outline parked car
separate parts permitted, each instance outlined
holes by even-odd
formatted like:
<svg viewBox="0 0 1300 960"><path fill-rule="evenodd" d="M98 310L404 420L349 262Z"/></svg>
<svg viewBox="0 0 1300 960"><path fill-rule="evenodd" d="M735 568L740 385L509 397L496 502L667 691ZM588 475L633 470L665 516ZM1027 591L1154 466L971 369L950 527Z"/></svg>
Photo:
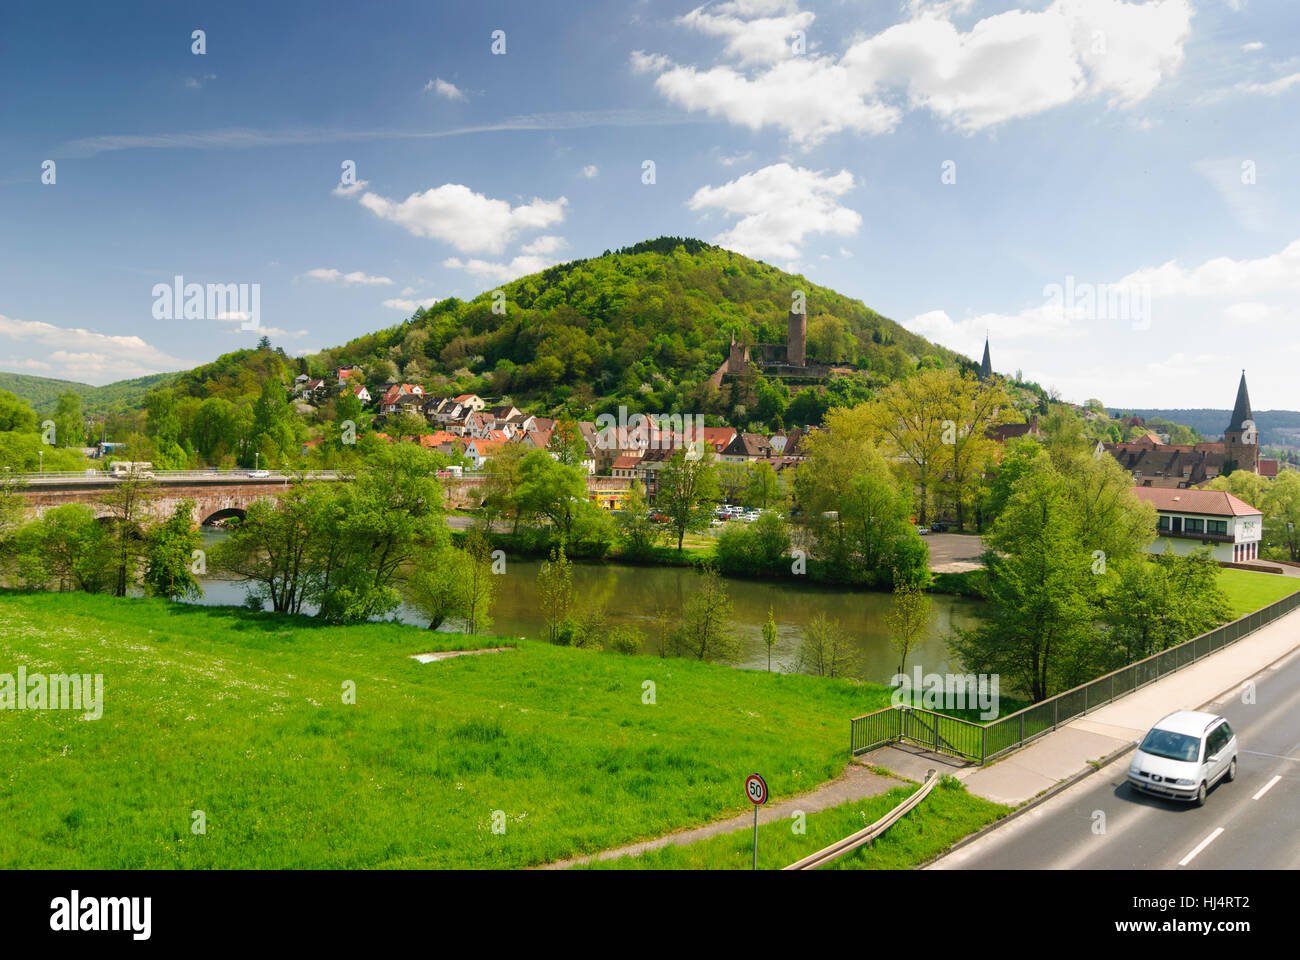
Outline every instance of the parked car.
<svg viewBox="0 0 1300 960"><path fill-rule="evenodd" d="M948 524L941 522L935 522L930 525L930 533L942 533L948 531Z"/></svg>
<svg viewBox="0 0 1300 960"><path fill-rule="evenodd" d="M920 536L926 536L930 533L929 529L923 526L918 526L917 531Z"/></svg>
<svg viewBox="0 0 1300 960"><path fill-rule="evenodd" d="M247 477L257 479L268 478L269 476L269 471L262 469L249 471Z"/></svg>
<svg viewBox="0 0 1300 960"><path fill-rule="evenodd" d="M1127 781L1133 789L1202 806L1210 789L1221 780L1230 782L1236 778L1238 742L1234 732L1225 718L1210 713L1195 711L1178 711L1165 717L1149 730L1137 749L1128 769Z"/></svg>

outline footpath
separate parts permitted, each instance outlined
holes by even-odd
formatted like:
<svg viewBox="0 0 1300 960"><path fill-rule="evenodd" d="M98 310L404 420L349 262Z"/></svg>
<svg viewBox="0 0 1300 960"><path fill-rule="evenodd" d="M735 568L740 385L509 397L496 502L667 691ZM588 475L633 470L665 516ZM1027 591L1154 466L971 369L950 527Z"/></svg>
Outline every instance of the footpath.
<svg viewBox="0 0 1300 960"><path fill-rule="evenodd" d="M895 787L904 785L902 781L875 773L863 765L850 763L840 777L821 785L814 790L761 807L759 814L759 825L788 817L797 810L812 813L848 802L882 794ZM541 869L565 869L598 859L605 860L634 855L675 844L689 844L713 835L730 832L753 826L753 813L747 812L735 817L694 828L683 829L668 835L591 855L578 857L545 865Z"/></svg>
<svg viewBox="0 0 1300 960"><path fill-rule="evenodd" d="M1066 724L1010 755L981 767L905 744L883 747L858 757L858 761L920 782L928 769L936 767L962 780L969 792L999 803L1017 807L1059 785L1086 773L1132 749L1158 720L1179 709L1197 710L1227 695L1238 695L1246 681L1300 647L1300 609L1296 609L1209 656Z"/></svg>

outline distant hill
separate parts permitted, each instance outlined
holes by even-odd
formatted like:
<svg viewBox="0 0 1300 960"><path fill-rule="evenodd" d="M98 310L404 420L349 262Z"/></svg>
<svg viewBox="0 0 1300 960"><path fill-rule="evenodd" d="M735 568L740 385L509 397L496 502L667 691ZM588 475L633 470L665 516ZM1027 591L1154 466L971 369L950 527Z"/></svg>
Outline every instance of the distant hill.
<svg viewBox="0 0 1300 960"><path fill-rule="evenodd" d="M404 324L361 337L308 359L314 370L345 362L365 367L368 380L421 381L435 390L460 389L501 396L542 409L627 401L630 408L712 410L706 381L726 357L732 333L743 343L785 343L793 292L805 293L809 360L861 367L863 382L888 382L927 358L940 365L974 367L972 361L916 335L858 301L767 264L692 238L662 237L595 257L571 261L507 283L470 300L447 299L417 312ZM718 407L738 404L739 395L718 400Z"/></svg>
<svg viewBox="0 0 1300 960"><path fill-rule="evenodd" d="M663 237L596 257L571 261L519 279L465 301L453 298L416 311L408 320L307 357L289 358L281 348L239 350L172 378L172 386L183 396L232 400L257 394L266 380L286 381L301 373L328 378L334 366L360 365L366 383L414 382L437 394L473 393L504 399L537 413L587 414L625 404L633 411L705 413L741 422L766 420L788 404L750 378L715 389L707 381L727 356L732 333L743 343L785 343L793 292L803 291L807 318L807 350L810 361L858 367L858 371L829 386L839 400L850 400L871 385L886 383L915 369L920 362L974 369L972 360L928 341L855 300L763 263L697 240ZM790 387L790 395L809 385L806 381ZM798 414L804 417L819 417L814 408Z"/></svg>
<svg viewBox="0 0 1300 960"><path fill-rule="evenodd" d="M1109 408L1111 415L1116 417L1137 415L1145 419L1155 417L1190 426L1208 439L1220 439L1231 418L1231 410L1203 408L1193 409L1155 409ZM1280 410L1257 411L1254 414L1261 445L1300 447L1300 411Z"/></svg>
<svg viewBox="0 0 1300 960"><path fill-rule="evenodd" d="M418 311L401 323L306 357L289 357L280 346L235 351L191 370L99 386L9 374L0 375L0 386L28 399L39 411L52 410L60 391L76 390L89 412L139 410L149 389L167 382L183 398L254 401L267 383L287 383L300 373L329 379L334 366L361 366L365 383L412 382L437 395L471 393L506 400L537 414L590 416L626 405L631 412L702 414L741 424L816 424L831 403L851 403L924 365L976 370L975 361L920 337L856 300L760 261L692 238L662 237L594 257L566 262L484 292L470 300L446 299ZM710 378L727 357L732 337L745 344L785 344L788 316L797 292L802 294L807 321L808 361L841 371L828 378L795 376L788 384L752 371L712 386Z"/></svg>
<svg viewBox="0 0 1300 960"><path fill-rule="evenodd" d="M83 411L87 413L110 413L139 407L148 391L159 384L169 381L177 375L169 373L159 374L97 386L71 381L17 374L0 372L0 390L10 391L28 402L39 415L52 413L61 394L70 391L77 393L82 399Z"/></svg>

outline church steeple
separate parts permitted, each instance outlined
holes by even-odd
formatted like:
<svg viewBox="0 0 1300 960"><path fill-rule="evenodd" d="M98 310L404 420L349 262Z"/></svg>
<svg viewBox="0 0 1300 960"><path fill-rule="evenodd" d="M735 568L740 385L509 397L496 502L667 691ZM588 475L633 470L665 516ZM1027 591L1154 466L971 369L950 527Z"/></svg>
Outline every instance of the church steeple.
<svg viewBox="0 0 1300 960"><path fill-rule="evenodd" d="M1243 369L1230 422L1227 428L1227 432L1240 432L1244 430L1244 422L1254 420L1250 403L1245 376Z"/></svg>
<svg viewBox="0 0 1300 960"><path fill-rule="evenodd" d="M979 380L983 381L989 379L993 374L990 356L989 342L986 336L982 361L981 362L978 375Z"/></svg>
<svg viewBox="0 0 1300 960"><path fill-rule="evenodd" d="M1230 422L1224 433L1224 445L1227 464L1230 468L1258 474L1259 452L1259 441L1257 429L1255 425L1243 369Z"/></svg>

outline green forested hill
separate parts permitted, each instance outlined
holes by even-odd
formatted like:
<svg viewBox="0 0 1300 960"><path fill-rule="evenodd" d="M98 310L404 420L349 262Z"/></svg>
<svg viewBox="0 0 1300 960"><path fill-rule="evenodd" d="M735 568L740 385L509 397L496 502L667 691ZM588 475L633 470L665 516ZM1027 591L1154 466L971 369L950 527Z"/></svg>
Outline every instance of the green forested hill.
<svg viewBox="0 0 1300 960"><path fill-rule="evenodd" d="M857 301L766 264L693 239L660 238L594 258L569 262L503 285L504 312L493 312L494 292L488 291L469 301L443 300L394 328L367 335L309 359L313 370L347 362L362 365L369 381L403 380L500 396L540 409L586 409L620 400L643 409L687 409L723 414L752 397L718 396L705 382L726 356L732 330L742 341L784 343L793 290L805 291L808 322L808 354L813 361L855 363L864 369L863 383L888 381L911 370L927 358L940 366L970 362L915 335Z"/></svg>
<svg viewBox="0 0 1300 960"><path fill-rule="evenodd" d="M0 372L0 390L6 390L27 401L39 415L52 414L61 394L71 391L81 397L83 408L87 413L112 412L139 407L145 395L153 388L175 376L167 373L120 381L97 387L77 382L10 373Z"/></svg>
<svg viewBox="0 0 1300 960"><path fill-rule="evenodd" d="M130 457L169 467L191 463L278 462L300 456L303 441L327 435L344 418L339 405L357 403L356 398L318 397L316 406L288 405L284 388L300 373L336 382L332 368L353 363L369 386L395 381L419 383L432 395L478 393L540 414L589 418L625 405L631 413L699 415L743 429L770 430L820 423L828 407L863 400L876 388L927 367L974 369L972 360L931 343L848 297L771 266L697 240L664 237L591 258L558 265L466 300L448 299L421 310L402 323L307 357L291 357L266 338L254 348L234 351L194 369L97 387L19 375L0 375L0 389L10 389L44 412L68 389L81 395L86 413L109 412L99 433L129 444ZM732 333L744 343L786 343L788 315L795 291L803 292L807 317L807 354L811 361L856 368L823 381L809 376L789 383L751 371L714 387L708 380L727 357ZM1023 402L1032 408L1044 395L1038 385L1025 385Z"/></svg>

